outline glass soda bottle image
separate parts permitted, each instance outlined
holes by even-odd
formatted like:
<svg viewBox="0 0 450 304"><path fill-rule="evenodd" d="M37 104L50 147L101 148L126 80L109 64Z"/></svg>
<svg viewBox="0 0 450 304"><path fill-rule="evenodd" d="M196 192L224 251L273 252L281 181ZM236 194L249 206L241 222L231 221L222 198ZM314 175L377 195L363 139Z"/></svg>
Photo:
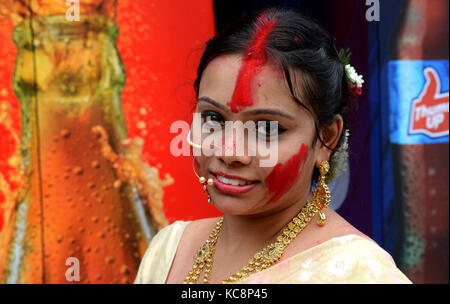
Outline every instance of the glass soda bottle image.
<svg viewBox="0 0 450 304"><path fill-rule="evenodd" d="M389 74L391 123L390 138L393 153L395 201L399 206L399 222L400 240L397 254L399 266L414 283L448 283L448 247L449 202L448 182L449 152L448 133L449 129L448 64L448 1L436 0L427 1L411 0L405 1L401 16L398 20L396 34L391 37L392 48Z"/></svg>
<svg viewBox="0 0 450 304"><path fill-rule="evenodd" d="M0 281L6 283L132 283L143 255L153 235L168 223L162 208L163 187L171 181L159 179L158 170L141 161L142 139L127 140L127 131L121 103L121 92L126 80L125 71L115 43L119 30L114 20L103 14L80 14L80 21L68 21L65 14L36 15L21 21L14 27L13 38L18 50L12 84L21 106L21 185L1 238L0 269Z"/></svg>

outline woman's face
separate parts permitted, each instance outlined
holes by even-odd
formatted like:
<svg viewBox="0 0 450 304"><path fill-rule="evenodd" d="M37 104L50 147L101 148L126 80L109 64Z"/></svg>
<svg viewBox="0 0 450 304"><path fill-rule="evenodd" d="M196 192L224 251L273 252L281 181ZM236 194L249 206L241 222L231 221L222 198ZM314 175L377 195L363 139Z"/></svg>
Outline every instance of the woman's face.
<svg viewBox="0 0 450 304"><path fill-rule="evenodd" d="M214 156L195 156L195 166L200 176L214 179L214 185L208 187L209 194L216 207L223 213L239 215L264 215L283 209L299 201L305 202L308 195L314 166L324 160L328 160L326 151L319 141L312 147L315 131L313 118L305 109L294 101L284 79L282 71L269 62L260 68L254 77L241 77L253 71L242 71L242 55L225 55L217 58L210 62L204 71L200 82L198 100L196 111L201 114L203 124L225 124L225 121L241 122L278 121L278 129L264 128L265 124L260 125L254 131L258 136L267 135L267 144L277 136L277 158L271 166L260 166L264 158L256 147L256 155L248 152L252 149L248 139L249 132L245 133L244 147L238 147L242 142L237 141L236 136L225 138L220 142L215 142ZM245 104L239 104L239 98L246 99L241 96L250 96ZM243 149L244 153L237 153L239 148ZM247 92L235 92L235 90L247 90ZM208 135L202 134L202 141ZM240 106L237 112L236 105Z"/></svg>

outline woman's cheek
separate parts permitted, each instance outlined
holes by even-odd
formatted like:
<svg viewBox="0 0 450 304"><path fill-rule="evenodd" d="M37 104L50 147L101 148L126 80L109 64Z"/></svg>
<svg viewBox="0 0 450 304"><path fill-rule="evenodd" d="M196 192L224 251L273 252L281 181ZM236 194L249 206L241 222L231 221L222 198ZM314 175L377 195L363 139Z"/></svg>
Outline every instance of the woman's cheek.
<svg viewBox="0 0 450 304"><path fill-rule="evenodd" d="M197 159L195 157L194 159L194 166L195 170L199 175L200 173L200 165Z"/></svg>
<svg viewBox="0 0 450 304"><path fill-rule="evenodd" d="M195 157L194 159L194 165L195 173L196 171L198 175L201 176L202 176L200 163L198 161Z"/></svg>
<svg viewBox="0 0 450 304"><path fill-rule="evenodd" d="M303 168L308 155L308 145L302 144L298 152L292 156L284 163L278 163L267 177L264 182L271 196L268 202L269 204L273 202L277 201L293 187L301 175L301 172Z"/></svg>

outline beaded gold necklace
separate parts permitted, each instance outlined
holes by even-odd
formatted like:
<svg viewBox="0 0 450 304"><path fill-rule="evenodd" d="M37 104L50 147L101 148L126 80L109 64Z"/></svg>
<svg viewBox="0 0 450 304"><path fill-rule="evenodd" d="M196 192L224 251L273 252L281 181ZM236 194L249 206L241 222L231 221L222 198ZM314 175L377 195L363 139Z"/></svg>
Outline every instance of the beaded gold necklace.
<svg viewBox="0 0 450 304"><path fill-rule="evenodd" d="M275 242L269 245L262 250L256 253L242 269L221 282L225 284L235 283L257 272L259 272L271 266L280 260L286 248L306 226L309 222L319 210L314 205L312 201L308 200L304 207L301 210L286 226ZM194 257L194 264L182 284L192 284L196 283L202 272L205 268L203 283L209 283L209 279L212 267L215 247L223 222L223 217L218 222L203 246L198 251Z"/></svg>

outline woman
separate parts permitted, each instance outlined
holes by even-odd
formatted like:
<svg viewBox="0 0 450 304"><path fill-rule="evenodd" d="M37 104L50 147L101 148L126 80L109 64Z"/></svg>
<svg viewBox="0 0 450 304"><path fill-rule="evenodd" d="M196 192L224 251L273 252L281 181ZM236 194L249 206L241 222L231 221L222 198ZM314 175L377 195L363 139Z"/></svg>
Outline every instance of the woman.
<svg viewBox="0 0 450 304"><path fill-rule="evenodd" d="M194 170L208 195L208 200L224 213L223 218L210 218L187 222L178 221L160 231L153 239L142 261L135 283L411 283L398 269L388 253L329 208L330 195L326 184L339 174L345 161L348 131L346 127L348 103L360 93L363 80L348 63L349 57L344 53L338 54L331 38L319 25L294 12L282 10L268 10L257 16L239 21L226 29L208 42L199 65L197 78L194 85L197 95L196 113L201 113L202 127L221 129L228 122L254 122L255 128L247 132L243 147L226 133L224 139L212 145L212 154L195 156ZM253 131L257 136L276 143L277 163L270 166L262 166L261 142L255 145L248 140ZM200 149L206 137L202 133L200 142L188 137L194 149ZM243 148L244 153L237 153L238 148ZM257 153L251 154L253 148Z"/></svg>

